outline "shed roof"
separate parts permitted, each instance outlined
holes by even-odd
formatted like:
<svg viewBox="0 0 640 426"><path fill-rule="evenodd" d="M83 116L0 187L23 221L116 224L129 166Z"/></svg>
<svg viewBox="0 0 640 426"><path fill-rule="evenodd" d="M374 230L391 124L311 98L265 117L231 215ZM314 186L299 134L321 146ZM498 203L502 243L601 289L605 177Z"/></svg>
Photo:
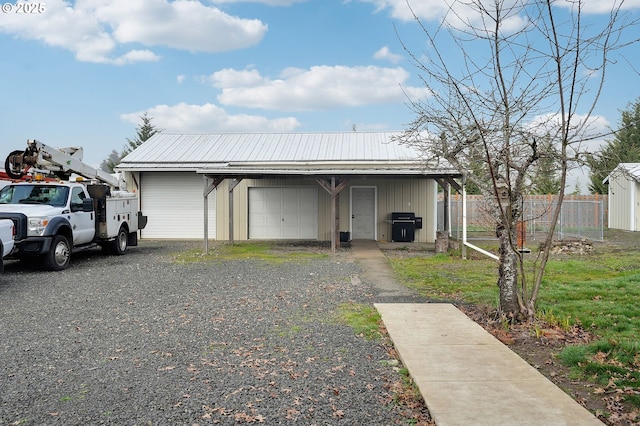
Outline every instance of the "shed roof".
<svg viewBox="0 0 640 426"><path fill-rule="evenodd" d="M118 167L119 170L138 171L162 170L169 171L187 170L210 174L321 174L336 173L341 174L456 175L460 175L449 167L441 165L436 169L427 169L417 150L398 141L401 132L333 132L329 133L245 133L183 134L161 133L155 135L124 158Z"/></svg>
<svg viewBox="0 0 640 426"><path fill-rule="evenodd" d="M621 174L637 182L640 182L640 163L621 163L604 179L603 183L607 183L615 174Z"/></svg>

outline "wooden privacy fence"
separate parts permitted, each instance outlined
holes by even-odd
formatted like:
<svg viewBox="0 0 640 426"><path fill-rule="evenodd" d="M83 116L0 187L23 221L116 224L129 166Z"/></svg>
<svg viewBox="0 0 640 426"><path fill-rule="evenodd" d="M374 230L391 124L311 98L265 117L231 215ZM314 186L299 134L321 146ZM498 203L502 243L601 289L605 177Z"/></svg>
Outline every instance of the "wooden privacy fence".
<svg viewBox="0 0 640 426"><path fill-rule="evenodd" d="M584 238L596 241L602 241L608 213L607 208L607 195L591 194L593 195L565 195L561 209L561 213L555 231L555 238L559 240L579 238ZM557 196L551 195L529 195L523 201L523 221L521 228L528 238L535 239L537 234L546 233L550 226L552 212L557 202ZM467 227L468 239L495 237L495 225L489 212L489 205L481 195L467 195ZM460 194L455 194L450 197L450 207L451 235L456 238L462 238L462 198ZM444 201L438 200L438 229L443 230Z"/></svg>

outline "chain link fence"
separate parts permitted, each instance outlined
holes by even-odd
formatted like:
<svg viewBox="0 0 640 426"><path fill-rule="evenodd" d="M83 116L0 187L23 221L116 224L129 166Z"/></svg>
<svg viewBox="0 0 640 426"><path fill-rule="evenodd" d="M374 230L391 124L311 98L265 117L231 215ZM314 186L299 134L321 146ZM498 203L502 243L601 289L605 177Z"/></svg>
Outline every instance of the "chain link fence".
<svg viewBox="0 0 640 426"><path fill-rule="evenodd" d="M554 234L554 239L558 241L577 239L585 239L595 241L604 241L604 227L607 220L607 196L593 195L565 196L561 209L561 213ZM523 202L523 218L519 231L523 233L526 239L535 241L543 238L550 228L552 211L557 206L557 197L548 195L535 195L526 197ZM482 196L472 195L467 197L467 237L469 241L474 240L495 238L495 224L489 211L489 205ZM451 237L462 240L462 197L456 194L450 198L450 221ZM438 199L438 230L444 230L444 200Z"/></svg>

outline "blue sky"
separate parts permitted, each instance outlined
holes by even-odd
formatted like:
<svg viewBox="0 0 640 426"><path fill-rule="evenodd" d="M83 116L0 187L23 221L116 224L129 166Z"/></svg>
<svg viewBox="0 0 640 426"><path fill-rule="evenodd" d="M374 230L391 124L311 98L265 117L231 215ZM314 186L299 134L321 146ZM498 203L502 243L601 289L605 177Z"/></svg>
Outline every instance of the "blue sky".
<svg viewBox="0 0 640 426"><path fill-rule="evenodd" d="M134 138L140 115L147 112L157 127L173 132L289 132L350 131L355 126L358 131L402 130L414 118L407 104L407 96L425 96L418 71L408 59L396 34L419 50L424 37L410 13L406 0L137 0L47 0L24 6L34 13L19 13L15 1L5 2L0 17L0 69L3 146L6 152L24 147L26 140L34 138L55 146L83 146L86 161L97 166L113 149L122 150L127 138ZM619 121L620 111L639 96L637 75L624 60L611 68L604 95L596 113L603 123L613 126ZM436 23L446 9L446 0L411 0L414 10L428 26ZM597 18L597 8L608 1L587 0L588 11ZM627 1L627 8L637 14L640 0ZM626 55L631 63L637 63L637 52Z"/></svg>

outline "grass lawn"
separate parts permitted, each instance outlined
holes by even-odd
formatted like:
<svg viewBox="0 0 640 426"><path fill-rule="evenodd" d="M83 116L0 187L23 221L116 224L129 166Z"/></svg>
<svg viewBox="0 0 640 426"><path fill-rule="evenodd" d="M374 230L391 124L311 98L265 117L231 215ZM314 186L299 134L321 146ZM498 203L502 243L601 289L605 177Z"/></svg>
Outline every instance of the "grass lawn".
<svg viewBox="0 0 640 426"><path fill-rule="evenodd" d="M556 326L569 327L578 324L598 337L588 345L567 346L558 357L566 364L572 367L575 377L586 378L609 390L625 390L625 398L635 406L640 408L640 255L638 251L614 250L602 246L585 255L552 256L547 268L538 303L539 317ZM397 276L408 286L431 298L455 300L494 307L498 306L497 264L494 260L482 257L464 260L459 255L440 254L433 256L422 256L390 259Z"/></svg>
<svg viewBox="0 0 640 426"><path fill-rule="evenodd" d="M205 254L200 248L178 252L175 256L175 262L180 263L218 262L219 261L249 259L260 260L271 263L302 262L306 260L320 258L328 258L329 254L321 252L309 251L303 249L298 251L288 249L282 250L278 250L278 244L271 241L259 241L257 242L237 242L233 244L229 244L224 242L217 242L211 245L209 253Z"/></svg>

